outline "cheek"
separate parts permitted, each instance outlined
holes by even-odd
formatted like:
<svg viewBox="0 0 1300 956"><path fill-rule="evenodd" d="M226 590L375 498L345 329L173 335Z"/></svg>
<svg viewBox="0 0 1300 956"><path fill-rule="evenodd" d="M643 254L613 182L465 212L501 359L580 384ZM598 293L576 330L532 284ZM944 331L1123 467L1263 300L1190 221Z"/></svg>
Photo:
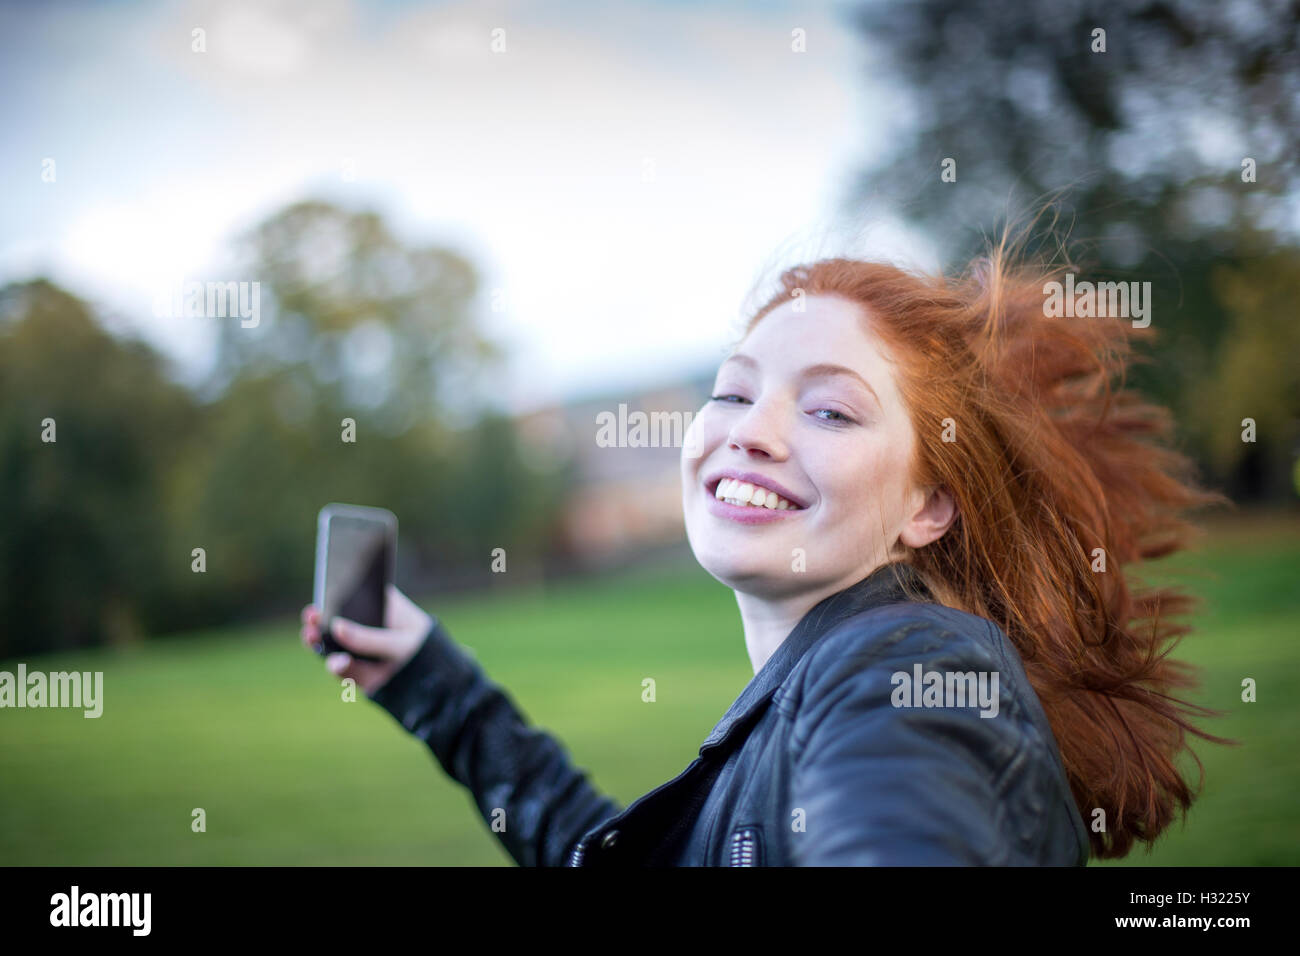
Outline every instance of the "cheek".
<svg viewBox="0 0 1300 956"><path fill-rule="evenodd" d="M685 434L683 442L682 466L683 474L691 474L697 471L708 454L726 439L727 430L716 406L712 403L707 403L693 418Z"/></svg>
<svg viewBox="0 0 1300 956"><path fill-rule="evenodd" d="M905 456L896 453L897 444L882 440L874 440L854 450L828 459L821 465L826 479L817 484L829 506L826 510L827 519L860 529L865 526L879 530L883 519L887 526L895 523L902 506L901 498L905 477L903 473Z"/></svg>
<svg viewBox="0 0 1300 956"><path fill-rule="evenodd" d="M704 465L711 453L726 436L721 428L716 413L711 411L707 404L691 421L683 436L679 467L683 505L689 510L690 503L697 497L695 492L701 479Z"/></svg>

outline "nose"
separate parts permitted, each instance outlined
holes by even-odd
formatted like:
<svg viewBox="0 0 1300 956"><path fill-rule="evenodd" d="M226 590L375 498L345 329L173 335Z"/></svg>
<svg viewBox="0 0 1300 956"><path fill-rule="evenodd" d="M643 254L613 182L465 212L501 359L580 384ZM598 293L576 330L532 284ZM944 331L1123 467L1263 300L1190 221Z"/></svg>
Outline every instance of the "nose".
<svg viewBox="0 0 1300 956"><path fill-rule="evenodd" d="M788 456L788 449L784 439L778 411L772 404L760 401L752 405L735 420L728 435L728 447L752 457L783 460Z"/></svg>

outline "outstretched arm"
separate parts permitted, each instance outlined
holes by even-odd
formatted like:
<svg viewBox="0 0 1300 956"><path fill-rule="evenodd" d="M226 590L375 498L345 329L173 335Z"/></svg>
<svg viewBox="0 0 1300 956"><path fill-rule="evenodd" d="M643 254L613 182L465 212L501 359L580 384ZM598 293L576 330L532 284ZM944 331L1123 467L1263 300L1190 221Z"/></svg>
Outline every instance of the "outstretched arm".
<svg viewBox="0 0 1300 956"><path fill-rule="evenodd" d="M573 766L559 740L528 722L503 689L490 680L475 660L456 644L436 618L416 654L370 697L391 714L405 729L426 743L447 774L470 790L481 814L490 823L504 812L504 829L495 833L511 856L522 866L560 866L583 833L622 811L620 805L591 786L583 769Z"/></svg>

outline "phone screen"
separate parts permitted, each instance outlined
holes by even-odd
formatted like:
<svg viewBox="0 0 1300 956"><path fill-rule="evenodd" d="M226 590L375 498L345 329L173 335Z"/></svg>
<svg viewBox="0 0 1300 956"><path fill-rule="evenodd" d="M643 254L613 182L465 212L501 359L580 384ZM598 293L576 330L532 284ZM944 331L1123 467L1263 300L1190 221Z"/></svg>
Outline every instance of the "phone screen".
<svg viewBox="0 0 1300 956"><path fill-rule="evenodd" d="M354 516L335 514L329 519L323 597L322 617L327 622L337 615L367 626L383 626L386 578L390 564L390 526L383 522Z"/></svg>

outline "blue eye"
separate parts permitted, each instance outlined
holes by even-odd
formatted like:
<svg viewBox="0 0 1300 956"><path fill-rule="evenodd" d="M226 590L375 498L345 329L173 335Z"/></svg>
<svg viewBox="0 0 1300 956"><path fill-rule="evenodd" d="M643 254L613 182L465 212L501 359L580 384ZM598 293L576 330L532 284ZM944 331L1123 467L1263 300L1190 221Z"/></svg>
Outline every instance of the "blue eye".
<svg viewBox="0 0 1300 956"><path fill-rule="evenodd" d="M837 424L851 424L855 421L843 413L833 409L821 408L813 411L814 417L823 411L836 418L822 418L819 420Z"/></svg>
<svg viewBox="0 0 1300 956"><path fill-rule="evenodd" d="M811 414L819 420L836 425L843 425L856 424L855 420L844 413L834 409L824 408L814 409ZM734 394L710 395L710 401L737 404L749 402L744 397ZM826 417L821 417L822 412L826 413Z"/></svg>

